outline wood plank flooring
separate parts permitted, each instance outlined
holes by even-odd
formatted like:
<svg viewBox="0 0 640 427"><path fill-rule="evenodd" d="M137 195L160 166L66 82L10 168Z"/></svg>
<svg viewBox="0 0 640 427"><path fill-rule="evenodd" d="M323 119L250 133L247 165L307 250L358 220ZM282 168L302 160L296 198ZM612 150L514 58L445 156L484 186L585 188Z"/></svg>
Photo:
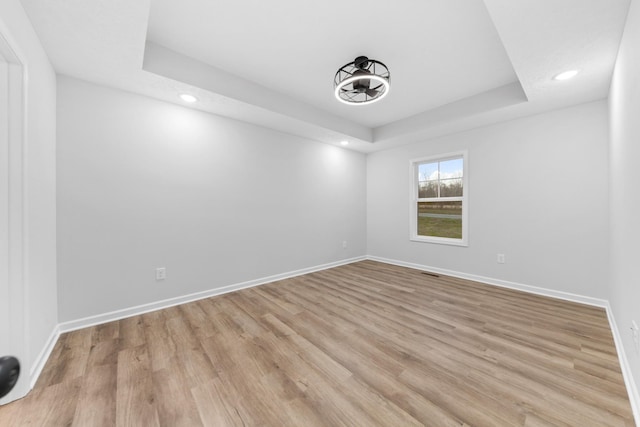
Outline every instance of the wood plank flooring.
<svg viewBox="0 0 640 427"><path fill-rule="evenodd" d="M602 309L547 298L448 277L432 277L415 270L368 261L364 261L68 333L61 336L34 390L25 399L0 407L0 425L15 426L386 426L634 426L632 415L606 315Z"/></svg>

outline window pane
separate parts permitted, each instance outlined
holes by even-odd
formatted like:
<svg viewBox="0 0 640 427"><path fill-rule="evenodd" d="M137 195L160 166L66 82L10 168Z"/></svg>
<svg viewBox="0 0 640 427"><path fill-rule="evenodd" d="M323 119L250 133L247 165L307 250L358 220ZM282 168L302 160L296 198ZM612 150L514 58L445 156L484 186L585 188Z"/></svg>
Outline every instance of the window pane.
<svg viewBox="0 0 640 427"><path fill-rule="evenodd" d="M426 163L418 165L418 171L419 191L418 198L427 198L438 197L438 162L433 163Z"/></svg>
<svg viewBox="0 0 640 427"><path fill-rule="evenodd" d="M450 179L442 179L440 182L440 197L463 197L463 183L462 178L452 178Z"/></svg>
<svg viewBox="0 0 640 427"><path fill-rule="evenodd" d="M418 202L417 235L422 236L454 238L462 239L462 201L455 202Z"/></svg>

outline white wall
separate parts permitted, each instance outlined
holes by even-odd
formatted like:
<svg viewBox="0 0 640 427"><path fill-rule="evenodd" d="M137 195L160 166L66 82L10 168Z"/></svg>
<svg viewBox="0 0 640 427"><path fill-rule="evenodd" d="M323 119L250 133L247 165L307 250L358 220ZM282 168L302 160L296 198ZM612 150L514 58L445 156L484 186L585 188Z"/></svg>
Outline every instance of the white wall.
<svg viewBox="0 0 640 427"><path fill-rule="evenodd" d="M58 219L59 303L60 321L67 321L143 304L364 255L366 246L365 155L148 98L60 76L58 80ZM155 267L167 268L167 281L155 282ZM344 239L349 243L346 249L341 246Z"/></svg>
<svg viewBox="0 0 640 427"><path fill-rule="evenodd" d="M638 270L640 258L640 81L640 4L638 0L634 0L631 4L613 78L610 94L610 166L611 274L609 293L610 303L621 335L625 353L636 385L640 385L640 355L635 351L630 331L631 321L635 320L640 326L640 276Z"/></svg>
<svg viewBox="0 0 640 427"><path fill-rule="evenodd" d="M7 31L7 37L16 50L26 69L26 118L27 122L23 164L24 172L26 221L24 227L26 238L26 261L25 280L27 339L27 361L23 360L23 373L27 377L38 357L45 347L57 323L56 252L55 179L56 77L52 67L19 1L15 0L1 0L0 5L0 23Z"/></svg>
<svg viewBox="0 0 640 427"><path fill-rule="evenodd" d="M606 101L592 103L498 124L369 155L367 163L367 234L369 255L494 279L597 298L605 298L608 269L608 213L607 209L608 130ZM454 151L468 148L469 202L469 247L460 247L409 241L409 167L410 159ZM497 253L506 254L506 264L496 264Z"/></svg>

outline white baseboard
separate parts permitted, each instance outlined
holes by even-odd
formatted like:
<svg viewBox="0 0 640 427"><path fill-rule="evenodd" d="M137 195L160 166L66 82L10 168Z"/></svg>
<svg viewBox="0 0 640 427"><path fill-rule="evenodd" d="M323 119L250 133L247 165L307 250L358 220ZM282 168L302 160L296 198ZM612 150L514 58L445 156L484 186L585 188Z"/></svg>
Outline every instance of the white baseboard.
<svg viewBox="0 0 640 427"><path fill-rule="evenodd" d="M584 296L576 294L528 285L492 278L429 266L374 256L365 257L369 260L421 270L479 282L495 286L522 291L534 294L575 302L605 308L609 305L607 300Z"/></svg>
<svg viewBox="0 0 640 427"><path fill-rule="evenodd" d="M71 321L64 322L58 325L60 333L67 332L117 320L198 300L239 290L257 286L272 282L302 275L364 260L367 258L362 256L293 271L217 288L164 300L118 310Z"/></svg>
<svg viewBox="0 0 640 427"><path fill-rule="evenodd" d="M608 300L600 299L517 283L449 270L423 265L373 256L366 256L368 260L406 267L424 271L428 271L441 274L475 281L487 284L521 291L539 295L605 308L614 340L625 384L636 423L640 427L640 396L632 374L632 372L622 345L621 335L618 329Z"/></svg>
<svg viewBox="0 0 640 427"><path fill-rule="evenodd" d="M58 324L53 329L46 343L35 360L31 368L30 375L30 379L29 390L33 389L39 377L57 342L60 335L60 329Z"/></svg>
<svg viewBox="0 0 640 427"><path fill-rule="evenodd" d="M29 377L30 382L29 391L34 387L61 334L67 332L149 312L202 299L264 284L348 264L366 259L366 257L362 256L288 272L223 287L164 300L114 311L58 324L53 330L47 342L40 352L31 369Z"/></svg>
<svg viewBox="0 0 640 427"><path fill-rule="evenodd" d="M640 426L640 395L636 384L633 377L632 371L622 344L622 339L609 303L607 303L606 311L612 332L625 384L629 397L636 424L636 425Z"/></svg>
<svg viewBox="0 0 640 427"><path fill-rule="evenodd" d="M54 329L46 345L39 355L31 370L31 389L34 386L61 333L67 332L161 309L239 290L336 267L364 260L369 260L421 270L479 282L487 284L570 301L605 308L613 335L623 375L636 423L640 426L640 398L622 344L621 337L609 304L607 300L590 297L497 279L396 260L373 256L362 256L348 259L253 280L223 287L137 306L61 323Z"/></svg>

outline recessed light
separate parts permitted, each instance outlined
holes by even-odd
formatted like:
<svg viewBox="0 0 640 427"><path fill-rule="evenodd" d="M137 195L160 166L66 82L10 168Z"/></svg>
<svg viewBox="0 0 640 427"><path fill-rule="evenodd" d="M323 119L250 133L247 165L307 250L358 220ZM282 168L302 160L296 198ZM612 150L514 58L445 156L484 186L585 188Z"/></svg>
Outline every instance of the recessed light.
<svg viewBox="0 0 640 427"><path fill-rule="evenodd" d="M180 97L183 101L190 103L193 103L197 101L197 99L195 96L188 94L181 94Z"/></svg>
<svg viewBox="0 0 640 427"><path fill-rule="evenodd" d="M579 72L579 70L571 70L560 73L554 77L554 80L567 80L572 78L576 76Z"/></svg>
<svg viewBox="0 0 640 427"><path fill-rule="evenodd" d="M344 140L339 143L343 146L347 146L349 143L349 141L345 140Z"/></svg>

